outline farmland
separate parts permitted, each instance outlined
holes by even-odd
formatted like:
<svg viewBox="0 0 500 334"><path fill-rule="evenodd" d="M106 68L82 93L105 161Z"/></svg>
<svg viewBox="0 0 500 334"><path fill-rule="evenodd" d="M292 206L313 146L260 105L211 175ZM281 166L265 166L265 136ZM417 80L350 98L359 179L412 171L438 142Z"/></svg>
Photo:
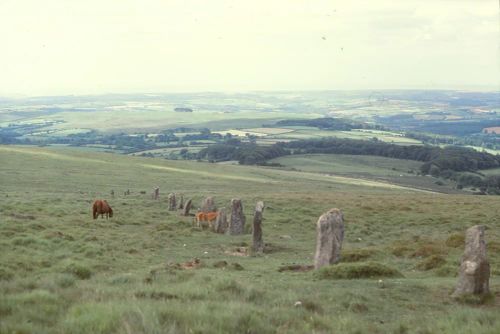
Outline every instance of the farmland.
<svg viewBox="0 0 500 334"><path fill-rule="evenodd" d="M287 169L330 175L336 175L352 177L370 180L374 180L416 188L428 189L439 192L453 193L460 192L455 187L454 182L439 180L435 178L417 175L421 164L420 162L407 160L370 156L359 156L336 154L307 154L303 155L293 155L277 158L270 161L272 163L277 163Z"/></svg>
<svg viewBox="0 0 500 334"><path fill-rule="evenodd" d="M334 332L355 333L494 333L499 331L500 215L497 197L441 194L352 176L321 175L315 171L286 170L185 161L172 161L84 151L70 148L44 148L25 146L0 146L1 170L0 209L2 213L0 252L2 256L0 271L0 332L75 333L219 333L223 332L272 333ZM248 226L251 221L253 206L258 199L266 202L263 227L267 251L261 255L241 253L251 242L251 235L231 236L218 234L192 226L192 219L167 210L166 195L170 192L182 193L197 205L205 196L215 196L217 205L227 207L230 198L242 198ZM357 265L368 263L387 266L400 272L402 276L344 279L319 279L314 272L277 271L286 264L311 264L315 247L315 223L319 215L332 207L343 209L346 223L343 263ZM463 231L474 224L485 224L492 275L490 285L497 298L479 307L450 299L463 247ZM111 220L91 220L90 207L94 198L107 198L116 213ZM411 168L404 160L397 165L373 160L370 173L383 176L394 168ZM366 161L344 158L334 160L339 171L360 168ZM180 269L175 264L199 258L202 265L196 269ZM151 200L150 193L154 186L160 186L160 201ZM291 160L294 166L306 170L308 163ZM330 157L317 156L311 160L329 161ZM132 192L128 197L122 194L127 188Z"/></svg>

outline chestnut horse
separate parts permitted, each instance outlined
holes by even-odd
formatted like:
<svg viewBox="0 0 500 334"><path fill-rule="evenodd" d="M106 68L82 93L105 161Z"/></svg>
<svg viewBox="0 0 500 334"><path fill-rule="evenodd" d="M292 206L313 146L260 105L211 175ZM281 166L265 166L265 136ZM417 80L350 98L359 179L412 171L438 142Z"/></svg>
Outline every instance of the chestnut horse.
<svg viewBox="0 0 500 334"><path fill-rule="evenodd" d="M218 214L217 212L209 212L205 213L203 212L200 212L196 213L196 221L198 226L200 227L202 222L208 222L209 227L212 227L212 222L217 218Z"/></svg>
<svg viewBox="0 0 500 334"><path fill-rule="evenodd" d="M101 218L104 218L104 214L106 215L106 219L113 217L113 211L106 200L95 200L93 204L93 218L97 220L99 213L101 216Z"/></svg>

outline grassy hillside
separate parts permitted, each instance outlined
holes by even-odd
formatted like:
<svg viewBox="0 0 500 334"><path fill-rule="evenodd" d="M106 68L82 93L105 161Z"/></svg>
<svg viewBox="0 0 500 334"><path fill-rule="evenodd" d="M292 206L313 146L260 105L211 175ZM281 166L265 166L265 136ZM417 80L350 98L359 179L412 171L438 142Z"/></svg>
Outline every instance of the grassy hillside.
<svg viewBox="0 0 500 334"><path fill-rule="evenodd" d="M417 175L420 169L422 163L417 161L390 158L375 156L347 155L340 154L305 154L301 155L290 155L274 159L269 162L283 165L287 169L331 175L337 175L381 181L399 185L424 189L440 192L455 193L461 192L454 188L453 182L442 179L438 181L434 178Z"/></svg>
<svg viewBox="0 0 500 334"><path fill-rule="evenodd" d="M150 159L111 154L31 147L0 146L0 212L0 333L332 333L495 333L500 331L500 278L500 209L497 197L481 196L445 195L360 179L251 167ZM248 226L252 219L252 208L257 200L264 200L267 206L263 228L267 251L261 256L242 256L251 239L251 234L235 237L215 234L192 226L191 219L167 211L166 195L170 192L184 193L185 198L194 198L195 209L205 195L215 196L218 205L228 207L230 198L239 197L243 200ZM315 223L319 215L333 207L342 208L346 219L344 262L355 264L371 262L398 270L403 276L393 278L321 279L312 272L278 272L279 267L292 264L311 264L315 247ZM491 288L497 295L496 301L479 306L458 303L449 297L456 281L455 275L463 248L463 231L474 224L486 224L492 273ZM116 213L111 220L92 220L90 209L94 198L107 198ZM179 269L175 265L197 257L203 266L196 269ZM154 186L160 186L160 201L153 201L149 195ZM129 187L131 196L122 195ZM108 195L112 188L116 197Z"/></svg>

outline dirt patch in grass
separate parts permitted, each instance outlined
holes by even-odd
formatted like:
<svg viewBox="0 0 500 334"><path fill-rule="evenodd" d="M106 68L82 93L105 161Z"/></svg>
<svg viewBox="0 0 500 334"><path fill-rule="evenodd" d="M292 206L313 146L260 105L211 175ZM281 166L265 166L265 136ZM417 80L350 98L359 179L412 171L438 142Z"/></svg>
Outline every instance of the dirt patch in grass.
<svg viewBox="0 0 500 334"><path fill-rule="evenodd" d="M167 265L168 268L175 269L188 270L192 269L196 269L202 267L203 265L200 259L196 258L193 259L193 260L182 263L172 263Z"/></svg>
<svg viewBox="0 0 500 334"><path fill-rule="evenodd" d="M229 255L236 256L249 256L249 248L247 247L235 247L225 251L224 253Z"/></svg>

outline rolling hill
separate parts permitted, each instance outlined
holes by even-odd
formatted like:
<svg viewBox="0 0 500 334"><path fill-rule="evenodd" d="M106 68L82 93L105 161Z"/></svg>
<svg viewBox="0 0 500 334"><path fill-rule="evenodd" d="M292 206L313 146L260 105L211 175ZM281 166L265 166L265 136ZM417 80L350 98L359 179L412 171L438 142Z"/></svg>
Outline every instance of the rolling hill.
<svg viewBox="0 0 500 334"><path fill-rule="evenodd" d="M447 195L350 175L323 175L310 170L301 171L145 158L58 148L0 146L0 255L0 333L307 333L493 333L499 331L500 251L500 207L495 196ZM215 196L217 205L228 207L231 198L242 198L249 229L256 200L266 202L263 225L266 253L254 255L246 253L252 235L232 236L216 234L193 226L191 217L182 217L176 212L169 212L166 199L171 191L193 199L195 210L205 196ZM355 264L364 263L390 267L401 273L402 277L379 277L331 280L321 279L313 272L278 271L282 266L312 263L316 237L315 224L319 216L334 206L344 211L346 226L342 262ZM494 301L478 306L460 303L451 299L463 246L463 231L476 223L486 225L492 276L489 284L498 297ZM97 198L107 198L115 213L111 220L91 219L91 202ZM200 268L182 270L178 265L196 258L200 260ZM160 187L160 201L152 200L150 194L154 186Z"/></svg>

